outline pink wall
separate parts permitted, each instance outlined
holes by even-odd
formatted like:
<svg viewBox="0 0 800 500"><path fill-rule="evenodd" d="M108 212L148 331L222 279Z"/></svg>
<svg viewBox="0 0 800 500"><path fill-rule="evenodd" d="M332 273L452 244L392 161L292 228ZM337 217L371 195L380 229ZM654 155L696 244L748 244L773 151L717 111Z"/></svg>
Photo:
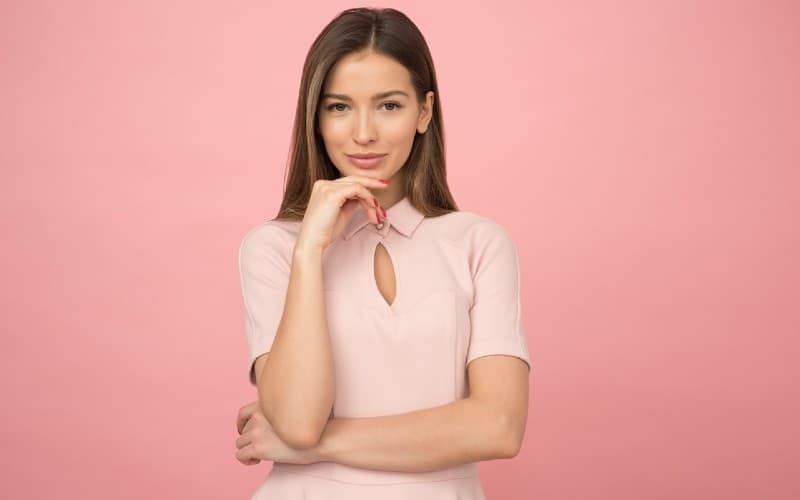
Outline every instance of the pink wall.
<svg viewBox="0 0 800 500"><path fill-rule="evenodd" d="M448 144L449 179L460 208L484 214L508 227L520 246L524 315L534 365L526 442L518 458L480 465L490 499L788 499L800 496L797 367L800 306L798 196L800 156L800 7L791 1L572 2L462 3L455 10L422 1L392 3L416 21L429 41L438 70ZM3 213L0 378L3 390L0 497L19 499L247 498L267 474L269 463L247 468L235 460L236 411L256 397L246 380L246 350L236 264L237 246L246 229L274 214L278 205L302 60L317 31L350 2L287 3L202 1L47 2L25 0L0 3L0 204Z"/></svg>

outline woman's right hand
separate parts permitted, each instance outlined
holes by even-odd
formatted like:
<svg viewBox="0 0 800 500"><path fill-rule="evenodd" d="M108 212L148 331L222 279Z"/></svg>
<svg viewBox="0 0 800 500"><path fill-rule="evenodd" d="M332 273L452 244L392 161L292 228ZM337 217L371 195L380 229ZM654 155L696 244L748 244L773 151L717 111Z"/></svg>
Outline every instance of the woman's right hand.
<svg viewBox="0 0 800 500"><path fill-rule="evenodd" d="M386 188L388 184L374 178L357 175L352 175L330 180L318 179L314 184L304 216L296 245L301 248L324 250L329 244L339 236L357 210L364 210L372 224L379 224L383 219L383 210L370 190Z"/></svg>

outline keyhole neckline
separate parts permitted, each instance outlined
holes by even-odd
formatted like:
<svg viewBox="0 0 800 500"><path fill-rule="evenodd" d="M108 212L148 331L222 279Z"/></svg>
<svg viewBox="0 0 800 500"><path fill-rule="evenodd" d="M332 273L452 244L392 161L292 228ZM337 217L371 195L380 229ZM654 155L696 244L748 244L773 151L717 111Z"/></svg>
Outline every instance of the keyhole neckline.
<svg viewBox="0 0 800 500"><path fill-rule="evenodd" d="M370 280L372 284L372 292L370 295L374 297L379 306L384 312L392 315L397 313L398 307L398 303L401 297L400 290L399 268L395 258L392 254L389 245L386 245L384 239L376 238L374 245L372 245L371 265L369 267L371 271ZM394 276L395 287L394 299L390 305L383 296L377 282L376 270L375 260L379 245L383 245L391 264L392 272Z"/></svg>

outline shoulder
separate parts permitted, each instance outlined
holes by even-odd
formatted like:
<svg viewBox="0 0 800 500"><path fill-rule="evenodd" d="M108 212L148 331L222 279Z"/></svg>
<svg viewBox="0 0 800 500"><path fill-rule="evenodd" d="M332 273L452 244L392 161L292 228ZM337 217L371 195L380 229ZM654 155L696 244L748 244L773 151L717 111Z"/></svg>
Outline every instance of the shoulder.
<svg viewBox="0 0 800 500"><path fill-rule="evenodd" d="M490 218L474 212L462 210L457 210L441 216L429 219L434 230L439 236L458 242L460 247L474 250L482 248L492 244L502 243L514 245L513 240L509 231L505 226Z"/></svg>
<svg viewBox="0 0 800 500"><path fill-rule="evenodd" d="M240 258L259 258L270 257L288 261L297 238L300 222L272 219L260 223L246 231L240 241L239 250Z"/></svg>

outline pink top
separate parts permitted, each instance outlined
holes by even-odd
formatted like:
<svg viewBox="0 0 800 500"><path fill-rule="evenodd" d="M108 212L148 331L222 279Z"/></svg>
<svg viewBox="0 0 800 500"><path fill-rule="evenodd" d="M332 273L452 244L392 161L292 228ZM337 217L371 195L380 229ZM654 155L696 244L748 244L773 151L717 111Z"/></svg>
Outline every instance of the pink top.
<svg viewBox="0 0 800 500"><path fill-rule="evenodd" d="M334 417L365 417L395 414L441 405L469 396L466 365L478 357L497 354L516 356L531 365L521 317L518 256L514 242L502 226L473 212L457 211L428 219L405 198L387 209L387 220L380 230L358 209L340 237L329 245L323 253L324 296L336 376ZM407 497L414 483L414 495L439 499L484 499L477 476L477 462L438 471L418 473L367 470L330 462L305 465L275 463L269 476L253 498L315 498L314 491L324 491L328 499L338 486L342 498L359 498L358 485L391 485L398 498ZM249 381L255 386L254 359L270 350L284 305L293 250L302 222L269 220L251 229L241 241L239 264L249 350ZM374 251L381 242L393 261L397 295L391 305L381 296L374 274ZM376 498L374 489L363 492L364 498Z"/></svg>

